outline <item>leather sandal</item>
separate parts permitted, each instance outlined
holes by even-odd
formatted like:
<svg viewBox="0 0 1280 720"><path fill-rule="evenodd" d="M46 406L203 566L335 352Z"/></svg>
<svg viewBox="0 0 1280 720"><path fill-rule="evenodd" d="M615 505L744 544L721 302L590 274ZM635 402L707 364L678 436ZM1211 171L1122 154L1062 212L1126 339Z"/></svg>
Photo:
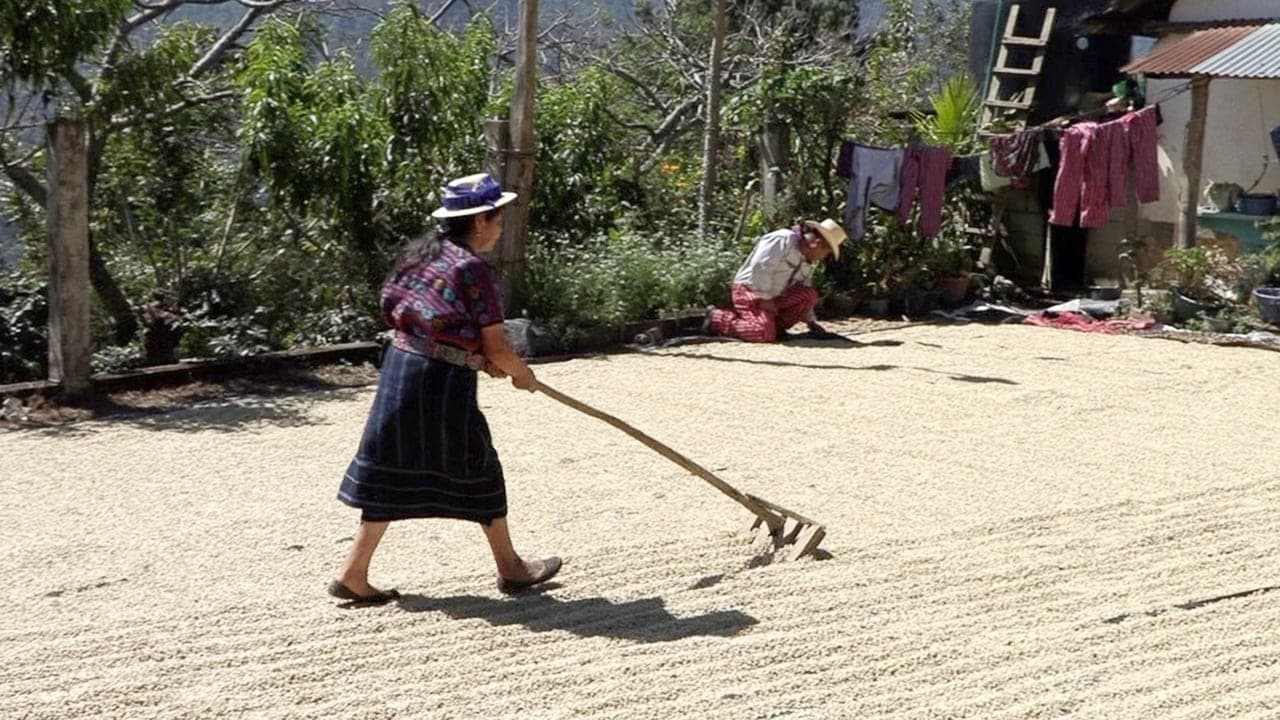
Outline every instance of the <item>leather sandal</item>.
<svg viewBox="0 0 1280 720"><path fill-rule="evenodd" d="M337 580L332 580L327 587L328 594L336 598L354 603L363 606L369 606L382 605L399 598L400 594L395 590L379 591L372 595L363 596L356 593Z"/></svg>
<svg viewBox="0 0 1280 720"><path fill-rule="evenodd" d="M549 580L556 575L562 566L561 558L553 556L542 560L543 568L535 577L526 581L518 581L499 577L497 583L498 591L509 595L518 593Z"/></svg>

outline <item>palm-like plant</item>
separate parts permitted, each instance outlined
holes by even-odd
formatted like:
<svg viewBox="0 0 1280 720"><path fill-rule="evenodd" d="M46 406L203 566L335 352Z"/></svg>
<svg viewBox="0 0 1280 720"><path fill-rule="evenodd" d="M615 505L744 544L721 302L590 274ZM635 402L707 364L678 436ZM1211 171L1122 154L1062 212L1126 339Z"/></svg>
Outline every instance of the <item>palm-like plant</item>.
<svg viewBox="0 0 1280 720"><path fill-rule="evenodd" d="M981 109L981 99L974 83L967 75L957 75L948 80L940 91L930 97L933 115L917 111L912 112L912 120L921 139L928 144L947 147L955 154L968 154L980 150L980 143L976 133Z"/></svg>

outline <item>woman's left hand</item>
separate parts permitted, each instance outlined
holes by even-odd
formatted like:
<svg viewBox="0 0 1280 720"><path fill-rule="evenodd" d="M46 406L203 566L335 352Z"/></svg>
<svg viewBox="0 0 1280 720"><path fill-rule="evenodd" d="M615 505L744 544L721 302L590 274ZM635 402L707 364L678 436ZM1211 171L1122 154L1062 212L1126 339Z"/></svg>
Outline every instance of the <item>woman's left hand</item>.
<svg viewBox="0 0 1280 720"><path fill-rule="evenodd" d="M492 377L500 379L508 377L507 373L503 371L491 362L486 362L484 369L485 372Z"/></svg>

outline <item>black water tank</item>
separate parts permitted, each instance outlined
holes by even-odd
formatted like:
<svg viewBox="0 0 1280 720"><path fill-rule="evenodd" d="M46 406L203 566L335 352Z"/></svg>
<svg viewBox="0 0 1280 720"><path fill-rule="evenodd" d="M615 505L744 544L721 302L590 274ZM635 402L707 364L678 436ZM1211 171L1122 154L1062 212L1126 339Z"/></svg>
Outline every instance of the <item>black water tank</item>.
<svg viewBox="0 0 1280 720"><path fill-rule="evenodd" d="M999 44L1011 5L1021 5L1016 35L1038 37L1047 8L1055 7L1058 11L1036 96L1036 106L1029 119L1031 124L1039 124L1077 109L1085 93L1107 91L1124 76L1118 70L1129 60L1130 42L1128 37L1086 35L1079 29L1083 20L1107 7L1110 0L977 0L972 9L970 67L981 86L987 75L987 69L999 52ZM1015 67L1030 66L1033 51L1019 48L1014 50L1008 63Z"/></svg>

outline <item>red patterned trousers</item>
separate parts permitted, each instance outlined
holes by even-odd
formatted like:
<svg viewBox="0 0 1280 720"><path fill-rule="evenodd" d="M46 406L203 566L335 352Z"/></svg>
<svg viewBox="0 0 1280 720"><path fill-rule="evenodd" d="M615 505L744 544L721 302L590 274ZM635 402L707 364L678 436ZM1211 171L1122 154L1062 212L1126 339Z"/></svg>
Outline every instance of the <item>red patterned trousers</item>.
<svg viewBox="0 0 1280 720"><path fill-rule="evenodd" d="M735 337L750 342L773 342L777 335L804 319L817 304L819 299L817 291L804 285L793 285L773 300L777 306L776 314L761 307L762 301L745 285L734 285L732 289L733 308L729 310L717 309L712 311L710 317L710 327L716 334L728 337Z"/></svg>

